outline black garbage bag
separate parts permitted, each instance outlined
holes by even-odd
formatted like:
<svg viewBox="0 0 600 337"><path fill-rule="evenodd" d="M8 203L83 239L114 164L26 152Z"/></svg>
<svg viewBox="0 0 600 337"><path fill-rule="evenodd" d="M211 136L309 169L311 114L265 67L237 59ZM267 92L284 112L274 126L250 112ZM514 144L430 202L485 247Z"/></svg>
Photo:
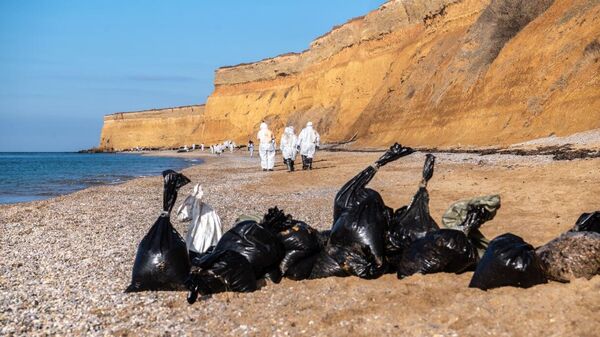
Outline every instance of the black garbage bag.
<svg viewBox="0 0 600 337"><path fill-rule="evenodd" d="M312 235L308 236L304 233L300 234L304 241L313 240L306 251L311 251L311 254L306 254L287 266L284 276L293 280L299 280L320 278L332 276L350 276L344 271L343 271L337 262L331 258L324 249L326 247L330 233L330 229L325 231L317 231L315 236ZM294 253L294 258L299 257L298 253ZM284 261L287 259L284 256Z"/></svg>
<svg viewBox="0 0 600 337"><path fill-rule="evenodd" d="M227 250L223 251L217 251L203 256L197 260L186 282L189 292L188 297L188 301L191 305L196 301L199 295L208 295L227 291L240 292L251 292L257 290L257 280L251 265L245 257L234 251Z"/></svg>
<svg viewBox="0 0 600 337"><path fill-rule="evenodd" d="M511 233L507 233L493 239L490 243L486 251L477 266L474 274L468 287L485 290L499 287L508 286L527 288L538 284L547 283L547 279L533 247L521 238Z"/></svg>
<svg viewBox="0 0 600 337"><path fill-rule="evenodd" d="M278 232L286 228L289 218L281 211L276 208L272 208L264 217L260 223L252 220L245 220L238 223L232 228L224 234L215 247L215 252L228 250L236 252L245 257L252 267L257 278L261 278L268 273L270 277L274 269L279 269L279 264L284 257L285 249L282 243L277 236Z"/></svg>
<svg viewBox="0 0 600 337"><path fill-rule="evenodd" d="M301 280L309 279L316 261L320 253L321 252L317 252L317 253L307 256L299 260L295 263L289 266L283 275L285 277L289 279L298 281Z"/></svg>
<svg viewBox="0 0 600 337"><path fill-rule="evenodd" d="M310 267L310 273L307 278L310 279L315 279L331 277L345 277L353 275L349 271L345 270L327 251L327 247L326 247L317 254L316 254L303 260L295 266L295 270L300 270L305 272L309 265Z"/></svg>
<svg viewBox="0 0 600 337"><path fill-rule="evenodd" d="M190 259L191 265L192 267L197 266L199 266L202 260L205 256L209 255L214 251L215 247L216 246L210 246L206 251L202 253L198 253L193 251L188 251L188 252Z"/></svg>
<svg viewBox="0 0 600 337"><path fill-rule="evenodd" d="M427 153L423 169L423 178L418 189L409 206L405 206L397 210L394 214L390 228L386 236L387 260L393 265L397 265L404 249L408 247L413 241L423 237L428 233L439 230L439 226L431 216L429 212L429 195L426 187L428 182L433 175L434 170L435 156Z"/></svg>
<svg viewBox="0 0 600 337"><path fill-rule="evenodd" d="M385 234L389 227L391 216L390 209L385 204L379 193L366 187L379 168L390 162L413 153L413 149L395 143L374 165L368 167L343 186L337 194L334 203L334 221L326 249L326 255L336 261L347 273L364 278L376 278L385 272ZM335 269L335 275L339 274L339 270Z"/></svg>
<svg viewBox="0 0 600 337"><path fill-rule="evenodd" d="M322 231L318 231L317 235L318 237L318 239L322 247L325 247L327 244L329 240L329 238L331 234L331 230L326 230Z"/></svg>
<svg viewBox="0 0 600 337"><path fill-rule="evenodd" d="M289 227L291 218L276 207L270 209L264 216L260 223L251 217L241 217L235 225L223 235L213 250L209 253L194 259L194 269L187 280L186 285L189 291L188 300L190 304L195 302L199 294L208 295L217 292L229 291L240 292L249 292L257 289L257 280L265 278L277 283L281 280L282 276L279 266L285 252L284 246L277 236L279 232Z"/></svg>
<svg viewBox="0 0 600 337"><path fill-rule="evenodd" d="M183 285L190 271L190 262L185 241L173 227L170 221L170 213L176 201L178 189L191 181L181 174L171 170L167 170L163 172L164 179L163 202L163 211L157 220L139 244L132 272L132 280L125 292L132 292L148 290L176 290L183 289Z"/></svg>
<svg viewBox="0 0 600 337"><path fill-rule="evenodd" d="M467 215L464 221L453 229L442 229L426 234L425 236L414 241L403 252L397 270L397 275L399 279L416 273L427 274L442 272L453 273L461 273L468 270L472 270L477 264L479 257L476 246L470 238L471 233L478 230L481 225L495 216L495 208L493 213L483 206L469 205Z"/></svg>
<svg viewBox="0 0 600 337"><path fill-rule="evenodd" d="M375 164L368 167L350 180L338 191L334 201L334 207L333 222L335 223L343 211L357 207L365 200L377 199L381 200L380 194L366 186L372 179L379 168L402 157L412 154L414 150L408 147L404 147L396 142L389 150L375 162Z"/></svg>
<svg viewBox="0 0 600 337"><path fill-rule="evenodd" d="M579 217L574 226L569 232L581 232L586 231L600 233L600 211L596 211L592 213L584 213Z"/></svg>
<svg viewBox="0 0 600 337"><path fill-rule="evenodd" d="M327 255L337 262L344 274L345 275L352 275L367 279L374 279L384 274L388 270L384 260L374 255L370 247L357 242L353 242L343 246L337 245L333 245L326 247ZM340 272L336 269L334 269L337 277Z"/></svg>
<svg viewBox="0 0 600 337"><path fill-rule="evenodd" d="M318 253L323 247L320 240L318 231L305 223L300 221L295 220L290 223L289 228L277 234L283 245L285 250L285 254L279 266L283 276L288 276L287 273L290 268L307 258ZM298 273L297 267L293 273ZM310 274L310 269L307 273Z"/></svg>
<svg viewBox="0 0 600 337"><path fill-rule="evenodd" d="M398 278L403 278L416 273L427 274L442 272L455 273L460 273L477 264L478 257L476 250L463 232L451 229L440 229L412 242L408 248L404 250L398 268L397 274Z"/></svg>

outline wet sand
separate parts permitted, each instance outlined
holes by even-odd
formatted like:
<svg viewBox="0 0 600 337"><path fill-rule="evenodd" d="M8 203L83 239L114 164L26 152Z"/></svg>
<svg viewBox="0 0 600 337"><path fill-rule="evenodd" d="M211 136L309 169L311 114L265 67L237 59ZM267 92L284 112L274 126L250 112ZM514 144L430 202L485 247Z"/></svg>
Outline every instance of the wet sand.
<svg viewBox="0 0 600 337"><path fill-rule="evenodd" d="M580 279L569 284L549 283L528 289L502 288L485 292L467 287L473 273L455 274L416 275L403 280L387 275L376 280L362 280L354 277L301 281L284 280L279 284L268 284L257 292L246 294L223 293L188 306L185 292L153 292L125 294L138 243L159 215L162 202L162 179L157 176L133 180L120 185L96 187L48 200L0 207L0 335L91 335L330 336L483 336L596 336L600 328L600 275L590 280ZM439 154L434 176L429 185L431 214L439 222L444 211L455 200L497 192L502 198L502 206L495 219L481 227L488 239L507 232L516 233L535 246L545 243L572 226L581 213L600 209L600 158L554 162L550 156L530 156L455 154ZM279 156L275 172L260 172L257 158L250 159L242 152L220 156L200 155L206 163L182 171L193 181L203 183L207 202L215 207L227 229L238 215L246 213L261 214L274 205L320 229L331 228L333 197L343 184L378 157L378 153L319 153L312 171L286 173ZM424 153L417 153L383 167L369 185L379 191L388 205L395 208L408 204L418 185ZM176 208L194 186L190 184L181 189ZM187 225L174 221L175 227L183 234ZM199 156L196 151L182 156Z"/></svg>

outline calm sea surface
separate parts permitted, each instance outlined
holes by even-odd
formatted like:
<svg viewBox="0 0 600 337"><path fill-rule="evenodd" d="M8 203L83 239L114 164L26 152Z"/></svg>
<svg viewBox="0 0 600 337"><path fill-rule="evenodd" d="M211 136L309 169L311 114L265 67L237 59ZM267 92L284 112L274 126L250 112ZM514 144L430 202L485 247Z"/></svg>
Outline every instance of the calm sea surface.
<svg viewBox="0 0 600 337"><path fill-rule="evenodd" d="M180 170L193 164L198 164L202 160L196 159L144 156L137 154L90 154L68 153L0 153L0 203L13 203L44 199L72 192L96 185L115 184L137 177L159 175L166 169Z"/></svg>

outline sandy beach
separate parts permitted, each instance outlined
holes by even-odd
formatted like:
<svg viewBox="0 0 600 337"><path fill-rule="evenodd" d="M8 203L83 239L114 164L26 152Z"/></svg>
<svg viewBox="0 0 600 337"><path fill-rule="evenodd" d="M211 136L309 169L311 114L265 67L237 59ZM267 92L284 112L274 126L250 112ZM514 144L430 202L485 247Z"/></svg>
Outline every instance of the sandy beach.
<svg viewBox="0 0 600 337"><path fill-rule="evenodd" d="M502 288L485 292L467 287L473 273L418 275L399 281L393 273L372 281L353 277L300 281L283 280L280 284L268 284L256 292L247 294L222 293L188 306L185 292L151 292L123 294L128 284L138 243L159 215L162 201L162 180L159 176L133 180L119 185L95 187L49 200L0 206L0 335L108 335L283 336L586 336L596 336L600 328L600 276L564 284L553 282L528 289ZM551 156L532 156L457 154L437 154L435 173L429 184L431 214L438 221L451 202L480 195L499 193L502 198L502 206L495 219L485 224L481 230L489 239L507 232L516 233L534 246L544 244L572 226L581 213L600 209L600 158L553 162ZM239 214L261 214L274 205L321 230L331 227L333 197L343 184L378 157L379 153L345 153L319 152L312 171L285 172L279 156L274 173L259 171L258 158L247 158L245 152L215 156L193 152L183 156L200 156L205 162L182 171L194 182L201 182L205 191L205 201L216 209L227 230ZM417 153L383 167L369 186L379 191L388 206L395 208L408 204L417 189L425 153ZM194 186L189 184L180 190L177 207ZM182 235L187 225L173 218L173 224Z"/></svg>

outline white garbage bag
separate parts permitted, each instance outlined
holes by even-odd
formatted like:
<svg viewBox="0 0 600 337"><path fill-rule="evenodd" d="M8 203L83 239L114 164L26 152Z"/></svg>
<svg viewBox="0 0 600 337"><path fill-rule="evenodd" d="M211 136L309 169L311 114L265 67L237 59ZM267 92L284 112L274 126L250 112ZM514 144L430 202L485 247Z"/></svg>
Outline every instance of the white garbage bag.
<svg viewBox="0 0 600 337"><path fill-rule="evenodd" d="M177 209L177 218L181 221L191 221L186 236L186 242L188 250L198 253L204 253L210 247L216 245L222 235L222 228L221 221L215 210L209 205L202 201L203 191L200 184L196 184L192 192L185 200L181 206Z"/></svg>

